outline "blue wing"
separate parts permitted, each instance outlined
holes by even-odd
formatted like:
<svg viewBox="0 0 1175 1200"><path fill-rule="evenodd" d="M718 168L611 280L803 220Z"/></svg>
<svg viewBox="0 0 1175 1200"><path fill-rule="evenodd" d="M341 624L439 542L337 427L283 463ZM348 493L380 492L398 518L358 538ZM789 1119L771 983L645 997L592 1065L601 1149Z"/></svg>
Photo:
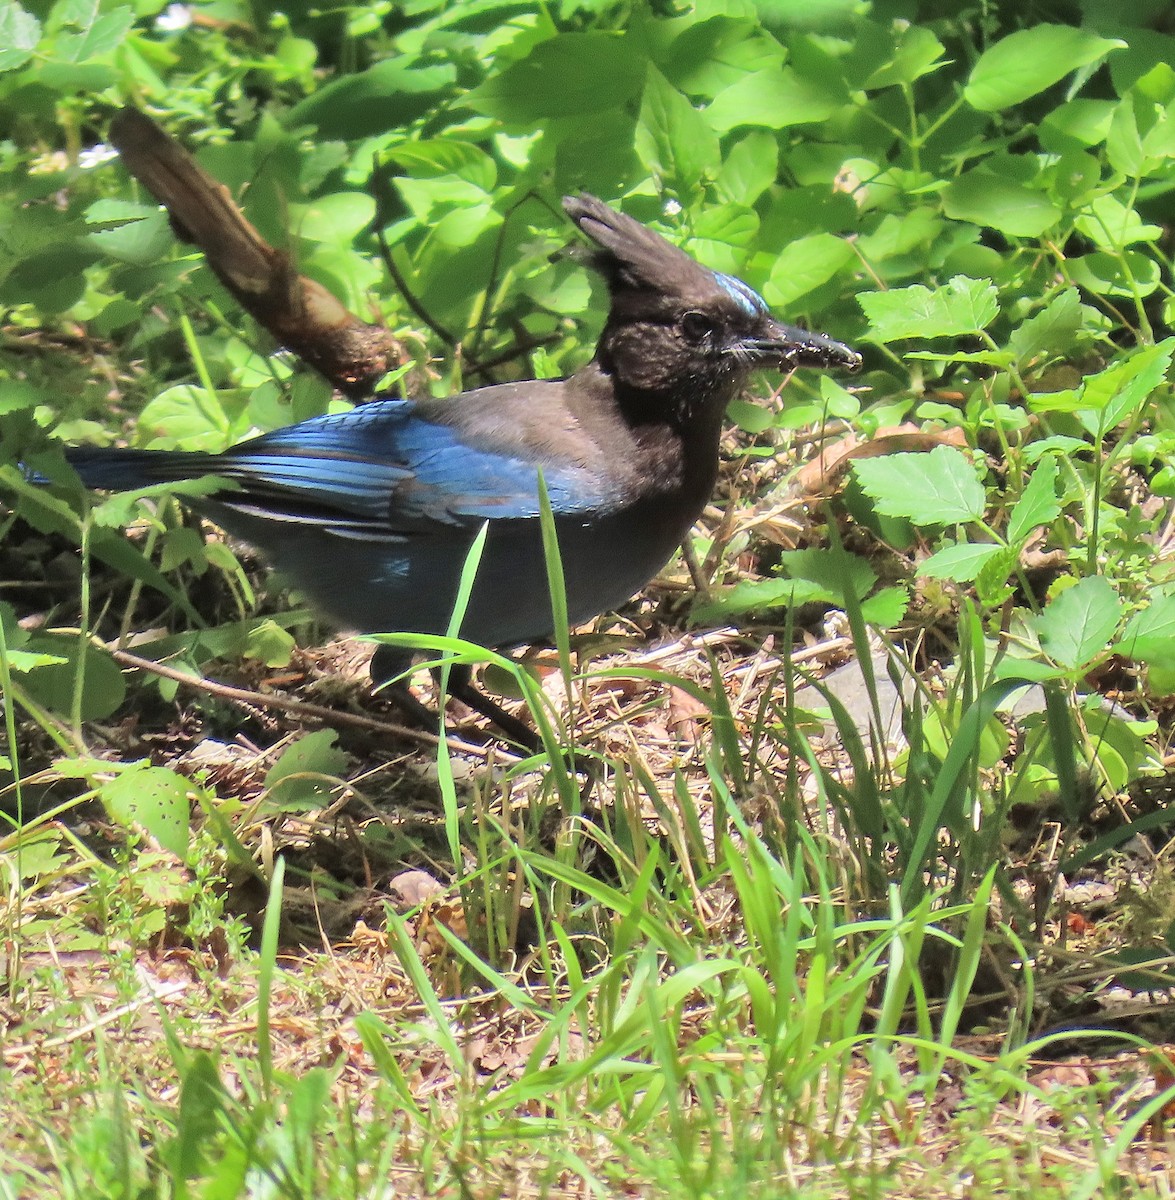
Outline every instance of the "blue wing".
<svg viewBox="0 0 1175 1200"><path fill-rule="evenodd" d="M608 488L584 467L482 448L456 426L427 420L414 402L390 400L366 404L349 412L314 418L255 438L215 457L211 470L234 480L241 490L220 494L218 501L239 510L321 525L350 536L387 538L444 526L471 526L484 520L536 518L540 512L538 479L541 468L553 509L558 514L597 513L615 506Z"/></svg>

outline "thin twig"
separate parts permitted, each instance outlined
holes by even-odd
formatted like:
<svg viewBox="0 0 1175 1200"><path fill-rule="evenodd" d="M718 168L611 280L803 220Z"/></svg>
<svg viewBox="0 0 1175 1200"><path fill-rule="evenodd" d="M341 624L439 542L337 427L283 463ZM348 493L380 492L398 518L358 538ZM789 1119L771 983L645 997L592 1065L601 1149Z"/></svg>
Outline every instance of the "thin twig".
<svg viewBox="0 0 1175 1200"><path fill-rule="evenodd" d="M408 726L301 701L275 693L264 693L237 687L189 674L161 663L135 655L123 650L109 649L111 656L122 665L149 672L235 703L276 709L325 724L338 724L385 733L435 747L441 740L437 735ZM487 759L492 751L496 759L509 752L498 746L488 748L450 737L446 739L450 748Z"/></svg>

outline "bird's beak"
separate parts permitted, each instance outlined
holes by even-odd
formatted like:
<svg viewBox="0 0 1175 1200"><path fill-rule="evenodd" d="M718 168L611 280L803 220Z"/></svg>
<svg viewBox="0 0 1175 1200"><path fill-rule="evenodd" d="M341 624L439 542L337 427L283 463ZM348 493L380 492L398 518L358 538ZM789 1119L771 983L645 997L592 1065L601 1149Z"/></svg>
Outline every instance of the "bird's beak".
<svg viewBox="0 0 1175 1200"><path fill-rule="evenodd" d="M822 333L804 330L769 318L764 321L761 336L745 339L741 344L740 351L751 356L757 366L791 370L801 367L811 367L819 369L844 369L851 372L859 369L862 362L860 354Z"/></svg>

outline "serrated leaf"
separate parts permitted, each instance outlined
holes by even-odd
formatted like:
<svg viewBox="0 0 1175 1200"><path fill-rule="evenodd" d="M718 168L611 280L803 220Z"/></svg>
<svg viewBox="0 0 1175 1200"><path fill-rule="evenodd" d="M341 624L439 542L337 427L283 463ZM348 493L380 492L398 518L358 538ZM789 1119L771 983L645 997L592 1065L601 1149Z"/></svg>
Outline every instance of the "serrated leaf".
<svg viewBox="0 0 1175 1200"><path fill-rule="evenodd" d="M972 582L985 564L1003 548L994 543L959 543L945 546L932 555L919 566L918 573L933 578L947 579L957 582Z"/></svg>
<svg viewBox="0 0 1175 1200"><path fill-rule="evenodd" d="M944 288L931 289L921 285L860 294L857 299L870 322L870 335L883 343L907 338L928 338L972 334L984 329L998 315L998 293L990 281L954 276Z"/></svg>
<svg viewBox="0 0 1175 1200"><path fill-rule="evenodd" d="M909 595L905 586L895 585L881 590L861 601L861 615L863 620L869 624L884 628L891 628L904 618L909 602Z"/></svg>
<svg viewBox="0 0 1175 1200"><path fill-rule="evenodd" d="M929 453L902 453L854 462L853 469L863 490L873 501L878 512L885 516L904 517L919 525L941 525L982 519L986 498L984 489L967 457L955 447L939 446Z"/></svg>
<svg viewBox="0 0 1175 1200"><path fill-rule="evenodd" d="M1105 39L1077 26L1042 24L1011 33L984 52L976 62L964 91L964 97L971 106L981 111L991 112L1014 105L1043 91L1078 68L1098 60L1113 50L1127 47L1127 43L1118 39Z"/></svg>
<svg viewBox="0 0 1175 1200"><path fill-rule="evenodd" d="M1039 462L1023 492L1010 513L1007 532L1008 541L1013 545L1022 544L1036 527L1049 524L1059 515L1061 507L1056 495L1057 464L1055 457L1050 455Z"/></svg>
<svg viewBox="0 0 1175 1200"><path fill-rule="evenodd" d="M1078 333L1083 329L1087 316L1094 316L1093 311L1082 306L1076 288L1066 288L1051 300L1042 310L1023 322L1012 333L1007 344L1022 369L1041 356L1052 353L1064 353L1075 345Z"/></svg>
<svg viewBox="0 0 1175 1200"><path fill-rule="evenodd" d="M1084 669L1107 650L1121 616L1122 603L1111 584L1099 575L1083 579L1058 594L1034 621L1042 648L1055 662L1071 670Z"/></svg>

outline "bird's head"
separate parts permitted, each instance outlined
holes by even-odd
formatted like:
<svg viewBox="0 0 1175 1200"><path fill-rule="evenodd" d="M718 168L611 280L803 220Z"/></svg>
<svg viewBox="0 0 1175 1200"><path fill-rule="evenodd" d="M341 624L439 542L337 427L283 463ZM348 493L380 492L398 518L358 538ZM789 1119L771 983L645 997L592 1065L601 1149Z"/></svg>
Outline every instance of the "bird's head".
<svg viewBox="0 0 1175 1200"><path fill-rule="evenodd" d="M662 395L697 412L698 407L723 408L750 371L761 368L789 371L799 367L858 369L862 360L856 352L821 333L813 333L776 321L759 295L739 279L707 269L658 234L589 194L563 198L564 209L580 230L596 244L592 262L608 281L612 304L597 353L598 364L621 385L647 395Z"/></svg>

